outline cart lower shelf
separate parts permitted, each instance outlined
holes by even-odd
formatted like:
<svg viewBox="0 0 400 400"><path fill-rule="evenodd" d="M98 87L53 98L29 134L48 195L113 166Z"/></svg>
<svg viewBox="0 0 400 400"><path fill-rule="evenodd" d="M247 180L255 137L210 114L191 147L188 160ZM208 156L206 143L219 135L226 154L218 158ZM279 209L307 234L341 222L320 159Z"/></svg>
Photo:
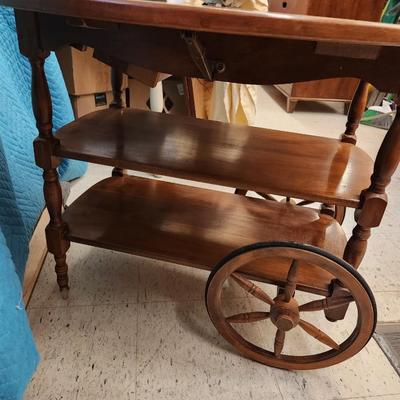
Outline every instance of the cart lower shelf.
<svg viewBox="0 0 400 400"><path fill-rule="evenodd" d="M63 218L68 226L67 239L77 242L173 262L180 264L208 270L229 253L237 248L257 242L276 241L290 241L314 245L342 258L346 240L345 235L340 225L328 215L321 215L315 210L288 204L249 198L228 193L173 184L160 181L129 176L108 178L96 184L81 196L65 211ZM332 278L330 274L310 265L301 265L299 273L298 286L310 292L326 294ZM255 262L247 266L243 272L263 282L285 282L291 261L282 258L272 261L273 269L269 263L268 272Z"/></svg>
<svg viewBox="0 0 400 400"><path fill-rule="evenodd" d="M356 208L359 204L360 193L370 185L370 179L373 169L373 161L365 152L356 146L333 139L273 130L208 121L185 117L127 109L110 109L90 114L61 128L56 135L61 144L54 149L57 156L82 160L129 169L200 181L249 190Z"/></svg>

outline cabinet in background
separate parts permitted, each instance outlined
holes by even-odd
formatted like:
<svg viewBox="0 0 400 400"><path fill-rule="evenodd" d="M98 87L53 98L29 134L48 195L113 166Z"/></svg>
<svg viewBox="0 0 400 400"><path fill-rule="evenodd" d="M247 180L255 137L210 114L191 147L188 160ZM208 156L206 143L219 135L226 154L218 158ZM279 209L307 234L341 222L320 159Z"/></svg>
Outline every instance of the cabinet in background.
<svg viewBox="0 0 400 400"><path fill-rule="evenodd" d="M270 11L288 13L351 19L374 21L379 21L387 0L277 0L269 0L270 6ZM358 80L350 78L340 78L336 79L329 79L317 81L301 82L292 84L276 85L274 86L287 97L287 112L293 112L298 101L317 101L319 100L341 102L345 103L345 112L347 112L347 106L349 105L357 87Z"/></svg>

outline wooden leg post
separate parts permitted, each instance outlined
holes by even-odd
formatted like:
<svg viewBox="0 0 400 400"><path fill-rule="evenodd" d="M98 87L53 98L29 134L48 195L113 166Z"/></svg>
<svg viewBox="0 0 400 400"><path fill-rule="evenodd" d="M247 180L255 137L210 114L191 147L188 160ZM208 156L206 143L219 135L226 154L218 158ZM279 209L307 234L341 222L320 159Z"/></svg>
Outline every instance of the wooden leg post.
<svg viewBox="0 0 400 400"><path fill-rule="evenodd" d="M32 73L32 100L33 108L39 134L34 143L35 158L38 166L44 169L44 195L47 207L50 217L50 221L46 229L46 235L48 250L55 256L56 266L57 281L63 297L67 297L69 288L68 283L68 267L66 261L66 253L71 243L65 239L66 225L62 219L62 194L57 172L57 168L59 164L60 160L52 155L54 147L58 145L58 141L52 134L52 106L50 94L44 70L44 64L45 60L49 54L46 52L38 52L35 56L30 58Z"/></svg>
<svg viewBox="0 0 400 400"><path fill-rule="evenodd" d="M356 144L357 140L356 131L358 128L367 104L369 84L365 81L360 81L356 91L349 109L348 118L345 131L341 138L342 142L348 142L346 143Z"/></svg>
<svg viewBox="0 0 400 400"><path fill-rule="evenodd" d="M289 98L287 98L286 112L289 113L293 113L297 105L298 101L296 100L292 100Z"/></svg>
<svg viewBox="0 0 400 400"><path fill-rule="evenodd" d="M350 239L347 244L344 255L344 259L351 264L354 268L358 268L365 254L367 247L367 242L371 233L371 228L378 227L383 217L387 204L386 186L390 183L393 174L397 168L400 160L400 112L397 112L394 122L386 135L378 153L375 163L370 187L362 193L360 209L357 210L355 214L357 224ZM348 307L340 307L324 313L329 320L334 320L343 319L346 311ZM336 285L333 292L333 296L337 295L336 293L340 288Z"/></svg>
<svg viewBox="0 0 400 400"><path fill-rule="evenodd" d="M125 107L124 100L123 102L122 95L123 73L119 68L113 67L111 71L111 78L113 94L113 100L111 104L110 103L110 108L117 108L121 109ZM126 174L126 170L125 170L117 166L113 167L112 176L117 176L121 177Z"/></svg>

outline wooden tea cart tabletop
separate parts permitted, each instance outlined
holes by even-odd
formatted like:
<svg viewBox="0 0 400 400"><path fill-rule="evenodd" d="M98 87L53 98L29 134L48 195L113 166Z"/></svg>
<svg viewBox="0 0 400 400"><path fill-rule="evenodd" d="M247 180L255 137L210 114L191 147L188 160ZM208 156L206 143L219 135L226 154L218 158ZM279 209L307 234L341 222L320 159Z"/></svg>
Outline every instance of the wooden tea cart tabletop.
<svg viewBox="0 0 400 400"><path fill-rule="evenodd" d="M28 56L34 35L20 32L32 32L37 28L40 33L36 38L38 47L47 50L54 50L64 45L86 46L95 47L95 57L109 64L121 67L126 73L130 64L179 76L198 77L213 80L259 84L275 84L338 77L353 77L366 80L383 91L396 91L400 84L397 63L391 61L400 59L400 27L388 24L299 15L291 15L202 5L201 0L191 1L96 0L0 0L0 4L17 8L17 23L25 29L19 29L21 51ZM36 15L36 21L28 21L28 16ZM36 28L27 26L37 24Z"/></svg>
<svg viewBox="0 0 400 400"><path fill-rule="evenodd" d="M7 5L15 8L46 13L141 25L157 26L161 27L252 36L334 41L338 43L350 43L375 44L400 46L400 30L394 26L384 25L380 23L367 23L363 21L353 21L350 25L347 20L299 15L291 15L268 12L249 11L231 8L222 8L202 5L202 1L186 0L159 1L133 0L1 0L0 4Z"/></svg>

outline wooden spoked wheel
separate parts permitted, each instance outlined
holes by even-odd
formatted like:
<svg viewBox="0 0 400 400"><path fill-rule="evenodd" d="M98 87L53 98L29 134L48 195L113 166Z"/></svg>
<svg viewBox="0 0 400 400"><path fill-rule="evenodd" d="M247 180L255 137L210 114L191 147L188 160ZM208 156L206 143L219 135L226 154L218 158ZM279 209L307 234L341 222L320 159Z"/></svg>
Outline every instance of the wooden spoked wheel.
<svg viewBox="0 0 400 400"><path fill-rule="evenodd" d="M376 305L371 291L361 275L348 263L316 247L288 242L270 242L268 243L259 243L242 248L232 253L222 260L212 271L207 283L206 292L206 305L210 318L221 335L246 357L267 365L284 369L299 370L323 368L342 362L359 352L368 342L374 331L376 323ZM327 271L335 277L347 291L341 297L328 297L299 305L296 299L296 278L299 265L313 264ZM265 268L268 269L268 261L270 257L279 257L292 260L283 291L273 299L251 278L240 272L242 267L254 261L265 261ZM348 332L342 342L338 343L322 330L308 321L311 313L345 305L354 302L356 305L357 315L352 333ZM226 299L221 295L224 285L229 277L242 289L265 305L265 309L249 312L243 312L231 315L225 315L223 303ZM269 320L276 328L274 343L269 350L251 342L244 338L237 328L245 325L257 323L263 320ZM327 349L314 354L300 355L293 355L285 353L285 339L290 330L301 329L309 340L321 342ZM326 325L330 323L324 319Z"/></svg>
<svg viewBox="0 0 400 400"><path fill-rule="evenodd" d="M325 214L329 215L338 221L341 226L343 222L346 215L346 207L337 205L331 206L325 204L321 204L320 209L322 214ZM294 205L301 206L309 206L317 202L306 200L297 201L291 197L287 197L280 201L288 202ZM272 201L279 201L273 195L260 192L255 192L260 196L267 200ZM234 193L245 196L249 190L240 189L236 189Z"/></svg>

